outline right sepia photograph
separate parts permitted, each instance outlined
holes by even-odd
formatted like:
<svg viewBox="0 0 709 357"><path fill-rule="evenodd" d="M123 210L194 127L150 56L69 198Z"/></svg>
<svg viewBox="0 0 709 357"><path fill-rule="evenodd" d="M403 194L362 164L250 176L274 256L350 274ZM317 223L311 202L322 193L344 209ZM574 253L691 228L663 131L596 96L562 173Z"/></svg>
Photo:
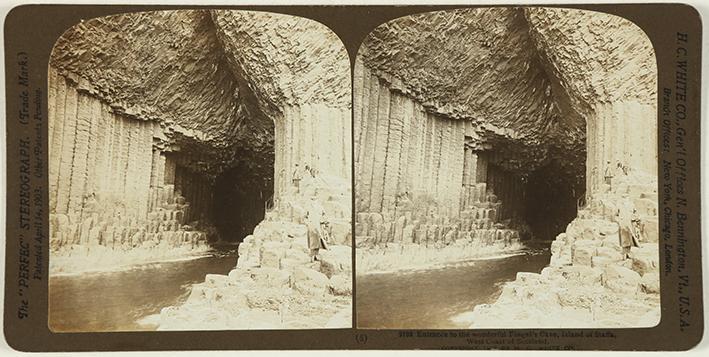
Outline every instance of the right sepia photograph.
<svg viewBox="0 0 709 357"><path fill-rule="evenodd" d="M521 328L635 328L656 326L661 318L659 277L657 145L657 72L654 48L645 33L629 20L604 13L574 9L531 7L496 7L428 12L395 19L374 29L362 43L355 62L353 85L355 187L356 323L358 328L384 329Z"/></svg>

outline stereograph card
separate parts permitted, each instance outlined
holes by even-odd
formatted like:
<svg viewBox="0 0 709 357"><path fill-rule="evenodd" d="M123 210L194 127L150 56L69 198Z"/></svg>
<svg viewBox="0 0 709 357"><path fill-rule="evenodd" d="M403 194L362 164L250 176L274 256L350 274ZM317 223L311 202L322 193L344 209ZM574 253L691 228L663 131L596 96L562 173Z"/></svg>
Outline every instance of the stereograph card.
<svg viewBox="0 0 709 357"><path fill-rule="evenodd" d="M703 336L700 212L700 118L701 18L692 6L677 4L507 6L248 6L26 5L13 8L5 19L7 205L4 327L7 344L22 351L358 349L688 350Z"/></svg>

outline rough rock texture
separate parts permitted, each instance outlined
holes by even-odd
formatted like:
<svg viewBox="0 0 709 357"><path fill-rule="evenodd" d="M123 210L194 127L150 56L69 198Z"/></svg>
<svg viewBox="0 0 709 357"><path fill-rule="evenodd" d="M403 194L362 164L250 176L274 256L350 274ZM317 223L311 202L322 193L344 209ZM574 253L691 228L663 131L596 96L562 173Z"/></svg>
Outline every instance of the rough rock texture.
<svg viewBox="0 0 709 357"><path fill-rule="evenodd" d="M646 175L636 174L631 176L619 175L613 178L611 187L604 185L604 192L597 193L587 207L580 211L578 217L569 224L565 232L560 234L552 244L552 255L550 265L542 270L541 274L527 273L518 273L516 280L505 285L499 297L493 304L476 306L473 312L471 327L478 328L494 327L564 328L587 327L607 328L616 327L653 327L660 321L658 233L657 200L649 200L656 192L656 178ZM628 258L624 258L619 242L619 219L617 213L626 214L635 208L639 213L640 240L638 247L632 247Z"/></svg>
<svg viewBox="0 0 709 357"><path fill-rule="evenodd" d="M419 14L396 19L376 28L365 41L358 56L359 74L363 68L398 91L416 100L429 112L469 121L484 134L475 141L492 144L500 154L497 163L508 169L523 173L531 171L550 158L556 158L565 163L564 174L582 190L583 185L585 148L586 126L597 121L597 106L602 103L637 102L641 105L654 103L656 82L654 53L650 42L640 29L628 21L611 15L567 9L511 8L463 9ZM355 104L355 113L366 109L366 100ZM355 86L355 97L368 93L365 85L361 91ZM645 117L649 112L634 112L634 117ZM634 160L634 164L639 165L642 160ZM648 128L647 135L654 132Z"/></svg>
<svg viewBox="0 0 709 357"><path fill-rule="evenodd" d="M509 227L510 220L502 221L499 216L502 204L494 194L487 193L485 182L469 186L464 208L458 217L452 217L444 213L440 213L439 209L429 201L417 200L403 204L398 208L400 214L394 222L384 220L382 213L358 213L355 226L355 233L357 237L357 274L365 274L384 271L431 267L506 252L514 252L522 248L518 231Z"/></svg>
<svg viewBox="0 0 709 357"><path fill-rule="evenodd" d="M344 48L332 32L314 21L290 16L257 12L215 10L161 11L111 16L88 20L69 29L58 41L53 51L51 64L63 74L85 78L92 91L116 111L139 119L160 121L172 145L181 143L198 153L185 156L185 165L216 175L241 157L243 148L261 149L255 153L273 156L273 120L283 113L285 105L323 104L333 108L349 108L350 88L340 84L349 82L349 62ZM254 168L259 171L273 169L268 165ZM192 145L205 142L210 145Z"/></svg>
<svg viewBox="0 0 709 357"><path fill-rule="evenodd" d="M324 176L313 179L305 179L301 184L299 192L291 188L283 194L281 203L268 212L266 217L238 247L239 255L237 266L227 275L209 274L203 283L194 285L188 300L178 306L164 308L160 314L159 330L234 329L346 328L351 326L352 258L350 221L351 211L351 191L343 179L335 176ZM311 210L323 210L330 223L329 242L327 249L320 251L320 260L312 262L309 255L306 216Z"/></svg>
<svg viewBox="0 0 709 357"><path fill-rule="evenodd" d="M253 94L263 106L279 112L286 105L294 106L309 103L325 103L331 107L349 107L351 102L351 92L349 87L341 84L349 81L350 74L349 58L338 37L326 27L319 23L308 19L277 14L242 11L214 10L211 13L220 40L224 46L224 51L236 76L242 76L247 83L255 83L252 87ZM270 26L262 26L265 22Z"/></svg>
<svg viewBox="0 0 709 357"><path fill-rule="evenodd" d="M559 128L558 121L561 114L555 104L551 82L540 63L522 10L511 8L491 8L487 9L465 9L412 15L389 22L375 29L365 42L359 54L365 66L372 69L376 75L392 83L394 87L416 99L430 112L443 114L448 117L469 120L475 128L487 134L480 141L503 141L509 154L501 158L501 163L511 169L531 169L544 159L552 141L548 139L563 130L568 141L581 151L583 142L582 122L570 128Z"/></svg>
<svg viewBox="0 0 709 357"><path fill-rule="evenodd" d="M259 12L216 10L181 10L124 14L86 20L66 31L57 41L50 60L49 106L50 186L52 269L56 273L136 263L202 253L207 249L206 240L242 240L264 216L266 208L290 204L288 195L295 164L306 165L348 188L351 168L349 59L343 46L331 31L317 22L297 17ZM341 216L333 226L341 237L350 227ZM346 291L342 281L338 281L338 292ZM232 210L234 202L247 209ZM239 230L224 221L237 221Z"/></svg>
<svg viewBox="0 0 709 357"><path fill-rule="evenodd" d="M204 253L206 249L207 233L211 231L210 223L202 218L209 208L208 182L176 168L173 158L154 149L154 133L160 126L152 121L140 121L111 111L110 107L94 96L81 90L83 79L77 84L50 69L50 117L57 122L50 130L50 188L49 193L51 229L50 242L52 253L50 268L56 274L98 269Z"/></svg>
<svg viewBox="0 0 709 357"><path fill-rule="evenodd" d="M648 149L638 149L656 141L656 99L657 73L654 49L643 31L631 22L621 18L594 12L564 9L527 8L525 14L542 63L554 86L554 93L559 93L558 104L567 119L563 126L575 125L568 119L579 118L581 123L585 120L586 141L586 193L597 190L592 185L599 186L609 161L614 169L618 162L631 169L654 175L657 171L656 150L651 144Z"/></svg>
<svg viewBox="0 0 709 357"><path fill-rule="evenodd" d="M416 218L408 217L403 202L412 202L417 215L433 206L443 222L465 222L471 195L503 197L497 213L520 236L527 236L530 227L537 239L550 240L577 216L554 242L551 266L541 275L520 274L516 282L508 284L497 303L475 309L475 327L534 326L651 326L659 317L657 224L656 165L656 141L656 66L651 43L641 30L627 20L606 14L566 9L512 7L450 10L406 16L380 25L365 39L355 64L354 91L357 243L368 256L358 256L358 267L383 263L394 253L388 244L396 241L395 250L407 251L419 261L431 253L406 237L419 235L406 227ZM644 239L640 247L631 249L631 260L621 259L616 212L627 218L636 209ZM559 228L539 229L540 224ZM484 246L472 248L482 254Z"/></svg>

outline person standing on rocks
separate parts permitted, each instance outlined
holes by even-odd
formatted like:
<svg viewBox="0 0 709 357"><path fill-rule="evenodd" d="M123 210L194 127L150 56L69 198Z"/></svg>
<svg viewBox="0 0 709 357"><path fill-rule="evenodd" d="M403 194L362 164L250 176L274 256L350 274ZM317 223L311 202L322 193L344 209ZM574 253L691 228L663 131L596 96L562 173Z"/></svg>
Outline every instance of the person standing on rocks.
<svg viewBox="0 0 709 357"><path fill-rule="evenodd" d="M324 216L323 208L317 203L313 202L306 215L306 219L308 244L310 252L311 261L315 261L319 260L318 257L319 250L324 247L321 241L321 233L322 231L321 226Z"/></svg>
<svg viewBox="0 0 709 357"><path fill-rule="evenodd" d="M612 190L612 181L613 175L611 167L611 162L612 161L608 160L606 166L606 168L604 172L604 180L605 184L609 186L609 191Z"/></svg>
<svg viewBox="0 0 709 357"><path fill-rule="evenodd" d="M299 193L300 182L302 178L302 174L298 164L296 162L292 178L292 183L296 190L296 193Z"/></svg>
<svg viewBox="0 0 709 357"><path fill-rule="evenodd" d="M616 221L619 227L619 239L620 245L622 249L623 259L627 259L630 258L630 251L633 246L637 247L638 243L636 238L633 233L632 223L629 217L625 214L621 214L621 210L619 208L616 213Z"/></svg>
<svg viewBox="0 0 709 357"><path fill-rule="evenodd" d="M633 237L635 246L638 246L640 242L644 240L643 236L644 236L643 228L641 224L640 217L638 214L636 209L633 209L633 212L631 218L631 222L633 230Z"/></svg>

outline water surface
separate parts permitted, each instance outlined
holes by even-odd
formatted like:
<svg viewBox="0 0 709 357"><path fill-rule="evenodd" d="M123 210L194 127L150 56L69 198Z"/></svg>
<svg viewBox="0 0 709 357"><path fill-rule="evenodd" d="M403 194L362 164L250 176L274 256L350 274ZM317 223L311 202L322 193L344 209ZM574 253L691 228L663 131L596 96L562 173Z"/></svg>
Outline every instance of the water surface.
<svg viewBox="0 0 709 357"><path fill-rule="evenodd" d="M498 297L503 283L514 280L518 272L532 272L539 273L549 262L550 255L548 249L529 249L523 254L498 259L476 260L436 269L407 272L387 273L358 276L356 282L357 325L361 328L434 329L468 328L470 324L468 318L475 305L493 302Z"/></svg>
<svg viewBox="0 0 709 357"><path fill-rule="evenodd" d="M138 323L142 318L159 313L162 308L180 303L189 295L192 284L203 282L206 274L227 274L236 264L236 252L232 249L222 248L211 252L209 256L188 260L139 265L126 270L50 277L49 284L49 327L56 332L153 330L156 326L152 324Z"/></svg>

